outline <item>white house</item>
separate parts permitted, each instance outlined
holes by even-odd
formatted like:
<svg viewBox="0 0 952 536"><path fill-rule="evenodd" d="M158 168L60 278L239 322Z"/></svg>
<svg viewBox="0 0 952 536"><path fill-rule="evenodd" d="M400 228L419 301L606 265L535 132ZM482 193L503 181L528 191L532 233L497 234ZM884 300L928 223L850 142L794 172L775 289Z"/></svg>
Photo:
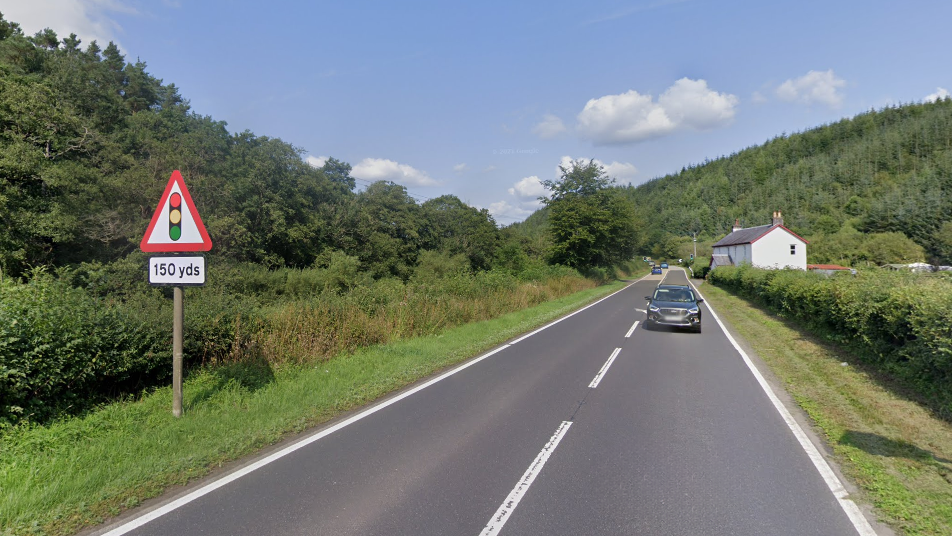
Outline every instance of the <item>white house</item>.
<svg viewBox="0 0 952 536"><path fill-rule="evenodd" d="M778 211L773 213L773 220L770 225L748 228L741 228L737 219L731 233L713 245L711 268L726 265L739 265L745 263L762 268L791 268L806 270L806 251L807 241L783 226L782 214Z"/></svg>

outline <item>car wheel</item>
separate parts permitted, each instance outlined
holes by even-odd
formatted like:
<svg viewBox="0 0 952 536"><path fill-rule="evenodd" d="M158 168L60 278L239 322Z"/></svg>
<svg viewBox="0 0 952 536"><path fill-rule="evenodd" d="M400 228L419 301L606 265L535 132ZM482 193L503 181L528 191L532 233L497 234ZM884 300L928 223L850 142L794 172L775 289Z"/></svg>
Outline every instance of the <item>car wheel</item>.
<svg viewBox="0 0 952 536"><path fill-rule="evenodd" d="M702 331L702 327L700 323L699 324L698 323L694 329L694 331L697 333L701 333Z"/></svg>
<svg viewBox="0 0 952 536"><path fill-rule="evenodd" d="M653 322L650 320L646 320L644 324L644 328L649 331L653 331L655 327Z"/></svg>

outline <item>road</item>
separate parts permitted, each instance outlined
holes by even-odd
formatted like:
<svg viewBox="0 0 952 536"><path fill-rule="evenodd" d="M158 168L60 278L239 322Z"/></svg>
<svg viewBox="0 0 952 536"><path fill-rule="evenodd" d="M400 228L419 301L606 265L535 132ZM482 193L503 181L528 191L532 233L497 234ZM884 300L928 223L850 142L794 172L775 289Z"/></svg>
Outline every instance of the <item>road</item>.
<svg viewBox="0 0 952 536"><path fill-rule="evenodd" d="M504 345L461 370L314 435L308 441L150 512L99 531L110 536L188 534L229 535L469 535L492 534L515 535L822 535L875 534L847 516L852 501L838 499L812 459L737 350L714 321L707 304L702 305L704 332L699 334L672 329L643 330L645 299L659 282L687 282L683 272L673 269L635 282L623 290L547 328Z"/></svg>

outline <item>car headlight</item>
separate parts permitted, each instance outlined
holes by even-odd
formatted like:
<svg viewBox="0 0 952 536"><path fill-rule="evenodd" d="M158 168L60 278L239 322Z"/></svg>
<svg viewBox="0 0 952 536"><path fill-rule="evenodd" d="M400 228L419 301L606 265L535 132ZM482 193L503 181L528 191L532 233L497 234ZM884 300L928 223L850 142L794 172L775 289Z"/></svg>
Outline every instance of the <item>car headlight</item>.
<svg viewBox="0 0 952 536"><path fill-rule="evenodd" d="M649 306L649 311L654 312L659 312L660 310L660 308L656 306L652 305Z"/></svg>
<svg viewBox="0 0 952 536"><path fill-rule="evenodd" d="M688 313L691 314L697 314L699 313L699 309L696 305L695 307L688 309Z"/></svg>

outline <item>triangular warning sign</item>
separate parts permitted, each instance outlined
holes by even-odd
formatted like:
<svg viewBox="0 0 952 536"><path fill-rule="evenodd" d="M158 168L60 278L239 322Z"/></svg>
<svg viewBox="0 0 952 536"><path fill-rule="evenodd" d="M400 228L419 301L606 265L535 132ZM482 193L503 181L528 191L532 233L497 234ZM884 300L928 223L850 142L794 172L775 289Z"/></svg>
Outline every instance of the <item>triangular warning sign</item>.
<svg viewBox="0 0 952 536"><path fill-rule="evenodd" d="M145 252L178 252L209 251L213 245L210 238L179 171L175 170L172 174L140 245L140 249Z"/></svg>

